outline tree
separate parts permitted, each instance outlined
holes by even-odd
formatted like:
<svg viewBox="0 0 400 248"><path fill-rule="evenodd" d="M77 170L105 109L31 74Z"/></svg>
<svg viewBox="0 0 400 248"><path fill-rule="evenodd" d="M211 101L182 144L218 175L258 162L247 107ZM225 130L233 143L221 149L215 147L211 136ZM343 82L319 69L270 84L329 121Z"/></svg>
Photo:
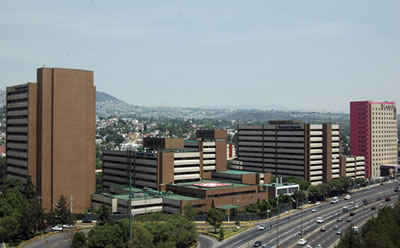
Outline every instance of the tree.
<svg viewBox="0 0 400 248"><path fill-rule="evenodd" d="M214 233L216 233L217 228L219 228L222 224L225 216L223 211L215 208L210 208L207 214L207 223L208 223L215 228Z"/></svg>
<svg viewBox="0 0 400 248"><path fill-rule="evenodd" d="M71 248L84 248L88 246L86 244L87 240L86 235L82 232L77 232L73 237Z"/></svg>
<svg viewBox="0 0 400 248"><path fill-rule="evenodd" d="M133 226L133 231L134 235L132 240L128 242L128 248L150 248L154 247L153 240L153 236L142 224L136 223Z"/></svg>
<svg viewBox="0 0 400 248"><path fill-rule="evenodd" d="M72 224L73 222L72 214L70 212L67 206L67 202L65 197L62 195L61 195L56 205L55 211L54 212L54 216L57 221L57 224L62 224L60 225L68 224Z"/></svg>
<svg viewBox="0 0 400 248"><path fill-rule="evenodd" d="M17 218L13 216L5 216L7 217L0 218L0 239L6 241L8 241L18 234L19 230L19 224Z"/></svg>
<svg viewBox="0 0 400 248"><path fill-rule="evenodd" d="M222 240L224 239L224 229L222 226L219 230L219 239Z"/></svg>
<svg viewBox="0 0 400 248"><path fill-rule="evenodd" d="M184 208L184 215L189 219L193 221L195 216L195 212L193 208L192 204L187 204L189 205L185 205Z"/></svg>
<svg viewBox="0 0 400 248"><path fill-rule="evenodd" d="M100 210L100 214L98 220L98 224L101 226L106 225L104 224L110 223L111 219L111 210L104 204L102 204L99 210Z"/></svg>

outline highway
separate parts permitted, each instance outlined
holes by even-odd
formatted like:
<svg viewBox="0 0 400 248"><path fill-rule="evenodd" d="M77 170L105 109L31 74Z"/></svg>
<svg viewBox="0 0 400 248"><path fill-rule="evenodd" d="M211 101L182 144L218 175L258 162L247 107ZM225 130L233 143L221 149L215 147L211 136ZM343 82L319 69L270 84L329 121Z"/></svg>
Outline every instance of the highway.
<svg viewBox="0 0 400 248"><path fill-rule="evenodd" d="M364 189L358 192L352 193L352 198L349 200L343 200L342 196L337 204L330 204L329 202L323 203L317 207L317 212L312 212L311 208L296 212L271 221L261 222L259 224L265 224L267 228L263 231L257 230L257 226L222 242L218 247L230 248L245 247L252 247L255 241L260 240L265 244L273 248L277 243L277 237L279 237L279 243L280 247L288 247L296 243L302 237L298 234L302 228L304 232L303 237L308 237L313 231L318 230L322 225L316 223L316 218L321 217L325 220L324 223L335 220L338 214L343 212L342 210L343 206L347 206L352 201L359 205L361 209L363 208L362 199L368 199L372 203L376 201L378 197L384 198L385 196L395 194L393 191L396 184L391 182L380 186L373 186L370 190ZM315 243L311 241L315 236L310 236L309 241L311 245ZM356 224L358 216L354 216ZM318 234L322 237L325 234ZM325 235L329 235L327 231Z"/></svg>

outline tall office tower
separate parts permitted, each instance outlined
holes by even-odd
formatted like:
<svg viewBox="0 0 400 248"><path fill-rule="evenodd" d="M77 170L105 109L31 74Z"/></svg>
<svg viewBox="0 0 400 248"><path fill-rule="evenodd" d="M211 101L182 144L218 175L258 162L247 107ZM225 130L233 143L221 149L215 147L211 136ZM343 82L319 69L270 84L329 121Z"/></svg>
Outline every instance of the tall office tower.
<svg viewBox="0 0 400 248"><path fill-rule="evenodd" d="M397 143L398 135L397 112L395 102L383 102L359 101L359 102L350 102L350 144L351 154L355 156L361 155L365 157L365 173L367 178L374 178L380 176L380 165L397 165L397 153L398 147Z"/></svg>
<svg viewBox="0 0 400 248"><path fill-rule="evenodd" d="M70 201L70 205L73 212L81 212L90 207L90 196L95 190L95 102L96 91L93 82L93 71L53 68L39 68L37 72L37 84L31 83L11 87L7 87L7 131L6 136L7 156L7 176L25 180L29 175L41 194L42 205L47 211L54 207L59 197L63 195Z"/></svg>
<svg viewBox="0 0 400 248"><path fill-rule="evenodd" d="M284 177L295 177L302 178L310 182L314 185L329 181L340 176L339 150L340 144L340 132L339 125L335 124L304 124L299 121L270 121L268 125L238 125L238 155L239 165L232 165L231 168L257 172L268 172L275 176Z"/></svg>

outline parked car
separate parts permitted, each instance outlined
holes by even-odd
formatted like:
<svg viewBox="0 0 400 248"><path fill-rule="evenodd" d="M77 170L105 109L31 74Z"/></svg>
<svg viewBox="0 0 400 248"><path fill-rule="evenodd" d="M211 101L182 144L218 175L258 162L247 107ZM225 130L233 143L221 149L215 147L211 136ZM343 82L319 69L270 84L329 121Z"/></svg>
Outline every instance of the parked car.
<svg viewBox="0 0 400 248"><path fill-rule="evenodd" d="M61 226L57 226L59 225L52 227L52 231L62 231L63 229L63 227Z"/></svg>
<svg viewBox="0 0 400 248"><path fill-rule="evenodd" d="M297 244L300 245L305 245L307 242L307 240L305 239L300 239Z"/></svg>
<svg viewBox="0 0 400 248"><path fill-rule="evenodd" d="M65 224L61 226L64 228L71 228L74 226L72 225Z"/></svg>
<svg viewBox="0 0 400 248"><path fill-rule="evenodd" d="M87 219L85 219L81 222L84 223L92 223L92 221Z"/></svg>

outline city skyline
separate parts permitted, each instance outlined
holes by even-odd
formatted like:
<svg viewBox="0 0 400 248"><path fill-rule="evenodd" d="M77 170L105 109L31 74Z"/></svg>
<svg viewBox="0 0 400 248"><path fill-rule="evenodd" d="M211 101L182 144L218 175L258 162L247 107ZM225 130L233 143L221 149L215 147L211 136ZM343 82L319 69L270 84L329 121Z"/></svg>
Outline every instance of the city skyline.
<svg viewBox="0 0 400 248"><path fill-rule="evenodd" d="M111 5L107 2L93 1L67 3L21 2L6 1L0 13L0 30L3 34L0 49L0 55L4 58L0 63L2 77L0 88L34 80L35 76L31 69L43 66L50 67L89 69L96 72L95 83L99 91L106 92L128 103L147 106L205 107L219 105L236 107L245 106L283 106L289 109L317 109L329 112L349 112L349 102L362 100L391 101L399 102L399 96L395 94L400 88L397 82L400 77L398 69L400 62L394 59L399 52L399 18L396 12L400 3L393 1L366 4L362 1L323 3L316 1L286 4L260 1L248 3L233 1L190 3L182 1L147 3L136 3L122 2L118 5ZM148 101L150 93L152 101Z"/></svg>

